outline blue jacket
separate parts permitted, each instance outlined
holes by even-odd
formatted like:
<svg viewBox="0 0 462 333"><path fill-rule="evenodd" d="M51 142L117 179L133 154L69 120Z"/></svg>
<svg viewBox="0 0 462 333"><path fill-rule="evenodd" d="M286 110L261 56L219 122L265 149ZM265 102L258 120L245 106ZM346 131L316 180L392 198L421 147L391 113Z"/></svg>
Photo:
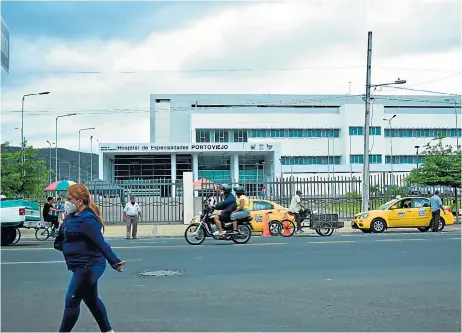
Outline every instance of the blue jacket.
<svg viewBox="0 0 462 333"><path fill-rule="evenodd" d="M102 227L94 213L88 207L79 214L69 214L64 220L61 229L64 237L63 244L63 254L69 270L74 271L81 267L89 265L95 265L106 266L106 259L111 266L121 262L121 261L112 250L108 243L104 239L101 229Z"/></svg>
<svg viewBox="0 0 462 333"><path fill-rule="evenodd" d="M216 206L215 206L217 210L222 210L227 213L232 213L237 208L237 204L235 196L231 193L221 202L216 204Z"/></svg>

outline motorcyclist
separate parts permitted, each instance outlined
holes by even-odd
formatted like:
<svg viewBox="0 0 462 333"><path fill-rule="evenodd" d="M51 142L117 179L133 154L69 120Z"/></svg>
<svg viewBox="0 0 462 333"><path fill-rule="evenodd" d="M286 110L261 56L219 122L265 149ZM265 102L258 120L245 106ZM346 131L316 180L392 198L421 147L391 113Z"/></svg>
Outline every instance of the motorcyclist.
<svg viewBox="0 0 462 333"><path fill-rule="evenodd" d="M218 229L218 230L214 232L214 235L219 236L217 235L224 236L225 234L222 227L222 222L226 222L231 220L231 213L236 210L236 206L237 206L235 197L232 193L232 189L230 185L226 184L222 184L220 187L224 197L223 201L218 203L214 206L217 210L221 210L221 214L214 216L214 221Z"/></svg>
<svg viewBox="0 0 462 333"><path fill-rule="evenodd" d="M243 186L239 185L238 185L234 187L235 195L236 193L237 198L236 202L237 206L236 210L232 212L231 217L232 222L233 226L233 231L238 234L238 231L237 220L242 219L243 219L250 216L250 203L249 199L245 196L245 191Z"/></svg>

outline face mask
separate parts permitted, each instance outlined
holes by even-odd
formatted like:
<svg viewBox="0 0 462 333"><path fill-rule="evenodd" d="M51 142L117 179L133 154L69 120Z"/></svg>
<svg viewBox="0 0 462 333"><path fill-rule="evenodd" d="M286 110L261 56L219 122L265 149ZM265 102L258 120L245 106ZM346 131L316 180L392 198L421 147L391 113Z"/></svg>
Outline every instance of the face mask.
<svg viewBox="0 0 462 333"><path fill-rule="evenodd" d="M75 204L69 201L66 201L65 205L65 209L68 214L70 214L76 212L77 208Z"/></svg>

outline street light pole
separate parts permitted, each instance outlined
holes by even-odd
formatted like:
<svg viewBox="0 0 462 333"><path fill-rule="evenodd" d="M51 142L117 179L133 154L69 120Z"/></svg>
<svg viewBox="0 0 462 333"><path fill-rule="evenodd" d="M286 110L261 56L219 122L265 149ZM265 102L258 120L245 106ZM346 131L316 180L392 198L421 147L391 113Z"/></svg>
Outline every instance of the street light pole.
<svg viewBox="0 0 462 333"><path fill-rule="evenodd" d="M23 164L25 162L24 149L25 144L24 135L24 107L25 97L31 96L42 95L46 95L50 93L51 92L43 92L39 93L35 93L27 94L23 95L22 99L21 116L21 157L22 155L21 160ZM24 164L22 167L22 180L24 180Z"/></svg>
<svg viewBox="0 0 462 333"><path fill-rule="evenodd" d="M414 148L416 149L416 156L417 154L416 165L418 169L419 166L419 150L420 146L418 145L417 144Z"/></svg>
<svg viewBox="0 0 462 333"><path fill-rule="evenodd" d="M91 147L90 152L91 153L90 156L90 179L91 177L90 181L92 181L93 177L93 170L92 155L93 155L92 148L93 136L91 136L90 139L90 143Z"/></svg>
<svg viewBox="0 0 462 333"><path fill-rule="evenodd" d="M369 209L369 173L370 175L369 166L369 137L370 135L369 130L370 126L371 90L372 87L376 88L376 87L392 85L397 84L403 84L407 81L399 78L393 82L380 84L371 84L371 72L372 50L372 31L369 31L368 34L367 57L366 87L365 104L365 115L364 138L363 166L362 196L362 211L366 213Z"/></svg>
<svg viewBox="0 0 462 333"><path fill-rule="evenodd" d="M68 180L71 180L70 173L71 175L71 166L70 162L66 161L60 161L60 163L64 163L62 164L67 163L68 165Z"/></svg>
<svg viewBox="0 0 462 333"><path fill-rule="evenodd" d="M393 155L393 143L392 139L393 137L391 121L396 117L396 114L389 118L390 119L385 118L382 120L387 121L388 121L389 125L390 139L390 157L391 175L391 185L394 185L394 169L393 164L394 166Z"/></svg>
<svg viewBox="0 0 462 333"><path fill-rule="evenodd" d="M78 163L79 172L78 175L78 183L81 183L81 171L80 167L81 161L80 157L81 153L80 142L81 135L81 131L90 130L92 130L96 128L94 127L90 128L84 128L79 130L79 146ZM87 178L88 180L88 175Z"/></svg>
<svg viewBox="0 0 462 333"><path fill-rule="evenodd" d="M58 167L58 119L62 117L74 116L77 113L71 113L73 114L68 114L57 116L56 119L55 138L55 157L56 161L55 162L56 172L55 177L55 181L58 181L58 171L57 173Z"/></svg>
<svg viewBox="0 0 462 333"><path fill-rule="evenodd" d="M51 179L52 163L52 144L56 144L55 143L51 143L48 139L47 142L49 145L49 170L50 168L49 173L49 183L51 183Z"/></svg>

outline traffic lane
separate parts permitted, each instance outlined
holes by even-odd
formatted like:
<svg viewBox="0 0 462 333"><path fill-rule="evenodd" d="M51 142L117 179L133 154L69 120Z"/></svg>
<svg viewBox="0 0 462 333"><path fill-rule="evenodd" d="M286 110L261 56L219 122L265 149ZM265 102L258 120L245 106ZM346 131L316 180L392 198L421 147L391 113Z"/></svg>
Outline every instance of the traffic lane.
<svg viewBox="0 0 462 333"><path fill-rule="evenodd" d="M120 256L142 259L130 262L123 273L119 274L109 269L100 282L101 293L116 329L124 331L318 331L322 330L421 331L456 331L460 326L460 255L460 242L445 240L418 242L413 241L391 242L338 243L322 241L317 244L299 241L271 246L234 246L164 247L119 249ZM2 265L2 329L8 331L54 330L60 323L53 323L49 318L59 319L64 296L70 276L63 264L37 265ZM176 269L186 271L184 276L157 279L137 277L139 270ZM85 308L77 328L81 331L96 329L93 320ZM33 256L52 252L46 251L32 251ZM28 312L28 321L20 320ZM46 288L50 280L55 287ZM136 328L128 323L137 322ZM437 320L427 314L432 312Z"/></svg>
<svg viewBox="0 0 462 333"><path fill-rule="evenodd" d="M194 248L226 246L237 247L263 247L276 245L297 246L307 244L326 244L359 243L391 242L410 241L444 241L448 240L460 246L460 237L453 237L458 235L448 233L444 234L440 233L429 233L418 235L405 235L407 234L389 236L382 234L359 235L356 237L333 236L329 237L293 237L289 238L277 237L253 237L250 243L243 245L236 245L231 242L218 241L209 239L200 246L192 246L187 244L184 240L167 238L163 239L140 241L112 240L108 241L117 253L124 250L146 250L146 254L153 250L157 250L163 248ZM15 245L2 248L2 265L8 264L19 264L22 262L30 262L34 261L38 262L63 260L62 253L54 249L51 241L31 244ZM129 260L136 259L141 259L133 257L129 251L129 257L118 256Z"/></svg>

